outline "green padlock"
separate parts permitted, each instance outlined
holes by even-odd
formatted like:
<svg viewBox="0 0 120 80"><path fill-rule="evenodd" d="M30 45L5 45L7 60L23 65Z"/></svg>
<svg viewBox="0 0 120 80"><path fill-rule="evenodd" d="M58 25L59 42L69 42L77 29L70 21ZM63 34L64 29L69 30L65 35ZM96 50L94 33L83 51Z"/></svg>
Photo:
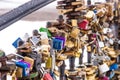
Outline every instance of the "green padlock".
<svg viewBox="0 0 120 80"><path fill-rule="evenodd" d="M47 35L50 39L52 36L48 29L46 28L41 27L39 30L41 32L47 32Z"/></svg>

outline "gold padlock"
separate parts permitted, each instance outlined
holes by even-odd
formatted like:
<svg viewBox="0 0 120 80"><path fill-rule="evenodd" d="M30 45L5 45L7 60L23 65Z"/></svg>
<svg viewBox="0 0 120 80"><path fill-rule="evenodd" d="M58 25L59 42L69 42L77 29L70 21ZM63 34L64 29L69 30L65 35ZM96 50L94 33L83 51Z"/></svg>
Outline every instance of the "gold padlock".
<svg viewBox="0 0 120 80"><path fill-rule="evenodd" d="M74 47L74 44L71 40L67 40L65 44L67 46L65 47L72 48Z"/></svg>
<svg viewBox="0 0 120 80"><path fill-rule="evenodd" d="M79 51L75 51L75 57L78 57L79 58L82 53L82 49L77 50Z"/></svg>
<svg viewBox="0 0 120 80"><path fill-rule="evenodd" d="M73 27L77 27L78 26L77 21L76 19L73 19L71 20L72 24Z"/></svg>
<svg viewBox="0 0 120 80"><path fill-rule="evenodd" d="M75 39L77 38L80 32L81 31L77 28L73 28L72 32L70 34L71 37Z"/></svg>
<svg viewBox="0 0 120 80"><path fill-rule="evenodd" d="M46 62L46 68L48 69L52 68L52 58L50 57L49 56Z"/></svg>
<svg viewBox="0 0 120 80"><path fill-rule="evenodd" d="M87 46L87 51L90 52L92 51L91 46Z"/></svg>

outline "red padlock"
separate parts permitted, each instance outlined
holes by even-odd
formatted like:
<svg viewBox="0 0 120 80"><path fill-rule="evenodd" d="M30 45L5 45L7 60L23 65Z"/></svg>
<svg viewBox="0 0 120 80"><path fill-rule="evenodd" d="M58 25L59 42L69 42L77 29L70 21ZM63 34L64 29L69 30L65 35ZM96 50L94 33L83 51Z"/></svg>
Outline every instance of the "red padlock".
<svg viewBox="0 0 120 80"><path fill-rule="evenodd" d="M53 80L53 79L49 73L45 71L43 67L42 66L40 70L43 75L43 80Z"/></svg>
<svg viewBox="0 0 120 80"><path fill-rule="evenodd" d="M88 24L90 23L86 20L81 21L83 22L78 23L79 28L83 30L87 30L88 28Z"/></svg>

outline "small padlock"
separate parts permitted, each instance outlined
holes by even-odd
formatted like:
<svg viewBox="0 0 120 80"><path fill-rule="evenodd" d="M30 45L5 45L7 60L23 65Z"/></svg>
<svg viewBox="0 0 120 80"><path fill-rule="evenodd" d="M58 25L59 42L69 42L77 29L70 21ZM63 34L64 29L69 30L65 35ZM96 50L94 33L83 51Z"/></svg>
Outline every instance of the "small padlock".
<svg viewBox="0 0 120 80"><path fill-rule="evenodd" d="M80 32L81 31L77 28L73 28L72 32L70 34L71 37L75 39L77 38Z"/></svg>
<svg viewBox="0 0 120 80"><path fill-rule="evenodd" d="M46 62L46 67L47 69L51 69L52 67L52 57L48 57L47 61Z"/></svg>
<svg viewBox="0 0 120 80"><path fill-rule="evenodd" d="M78 25L77 24L77 20L75 19L73 19L71 20L72 24L73 27L77 27Z"/></svg>

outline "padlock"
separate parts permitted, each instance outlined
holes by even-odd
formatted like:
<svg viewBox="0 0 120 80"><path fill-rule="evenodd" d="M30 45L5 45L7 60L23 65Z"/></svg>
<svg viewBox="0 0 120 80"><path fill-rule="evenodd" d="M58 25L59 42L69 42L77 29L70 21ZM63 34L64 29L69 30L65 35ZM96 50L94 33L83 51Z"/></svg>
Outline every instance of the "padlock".
<svg viewBox="0 0 120 80"><path fill-rule="evenodd" d="M70 34L71 37L75 39L77 38L80 32L81 31L77 28L73 28Z"/></svg>
<svg viewBox="0 0 120 80"><path fill-rule="evenodd" d="M74 44L71 40L67 40L65 44L67 46L65 47L72 48L74 47Z"/></svg>
<svg viewBox="0 0 120 80"><path fill-rule="evenodd" d="M90 44L88 47L87 45L87 51L90 52L92 51L91 46Z"/></svg>
<svg viewBox="0 0 120 80"><path fill-rule="evenodd" d="M39 37L37 36L33 36L30 38L30 42L35 46L39 44L40 44L40 35Z"/></svg>
<svg viewBox="0 0 120 80"><path fill-rule="evenodd" d="M49 73L45 71L43 67L41 67L40 70L43 75L43 80L53 80L53 79Z"/></svg>
<svg viewBox="0 0 120 80"><path fill-rule="evenodd" d="M63 44L62 46L64 49L65 45L65 41L66 41L65 37L55 37L55 39L58 39L63 41Z"/></svg>
<svg viewBox="0 0 120 80"><path fill-rule="evenodd" d="M109 68L107 64L105 63L101 64L103 65L99 65L99 70L101 75L102 74L110 70L109 69Z"/></svg>
<svg viewBox="0 0 120 80"><path fill-rule="evenodd" d="M28 55L29 57L26 56L24 57L18 54L13 54L21 58L26 62L30 64L30 70L34 69L33 68L34 63L34 59L30 58L32 56L29 56L33 54L30 54Z"/></svg>
<svg viewBox="0 0 120 80"><path fill-rule="evenodd" d="M102 17L104 16L106 10L104 9L106 8L102 8L103 9L99 9L97 12L97 16Z"/></svg>
<svg viewBox="0 0 120 80"><path fill-rule="evenodd" d="M18 42L23 40L19 37L11 44L16 48L18 47Z"/></svg>
<svg viewBox="0 0 120 80"><path fill-rule="evenodd" d="M46 64L46 68L48 69L51 69L52 67L52 57L48 57L48 58L45 64Z"/></svg>
<svg viewBox="0 0 120 80"><path fill-rule="evenodd" d="M74 56L79 58L82 53L82 49L79 49L77 52L76 50Z"/></svg>
<svg viewBox="0 0 120 80"><path fill-rule="evenodd" d="M29 72L30 66L30 64L23 61L18 61L20 62L15 62L16 66L20 67L21 69L22 67L22 76L24 77L28 76L30 71Z"/></svg>
<svg viewBox="0 0 120 80"><path fill-rule="evenodd" d="M41 32L46 32L48 37L51 38L52 37L48 29L46 28L41 27L39 30Z"/></svg>
<svg viewBox="0 0 120 80"><path fill-rule="evenodd" d="M63 42L65 41L58 39L54 38L53 40L52 38L52 48L58 50L62 50L64 43Z"/></svg>
<svg viewBox="0 0 120 80"><path fill-rule="evenodd" d="M88 24L89 24L88 20L83 20L82 22L78 23L79 28L83 30L88 30Z"/></svg>
<svg viewBox="0 0 120 80"><path fill-rule="evenodd" d="M73 19L71 20L72 24L73 27L77 27L78 25L77 24L77 20L75 19Z"/></svg>
<svg viewBox="0 0 120 80"><path fill-rule="evenodd" d="M85 16L87 19L87 20L91 21L93 18L95 14L93 11L88 11Z"/></svg>

